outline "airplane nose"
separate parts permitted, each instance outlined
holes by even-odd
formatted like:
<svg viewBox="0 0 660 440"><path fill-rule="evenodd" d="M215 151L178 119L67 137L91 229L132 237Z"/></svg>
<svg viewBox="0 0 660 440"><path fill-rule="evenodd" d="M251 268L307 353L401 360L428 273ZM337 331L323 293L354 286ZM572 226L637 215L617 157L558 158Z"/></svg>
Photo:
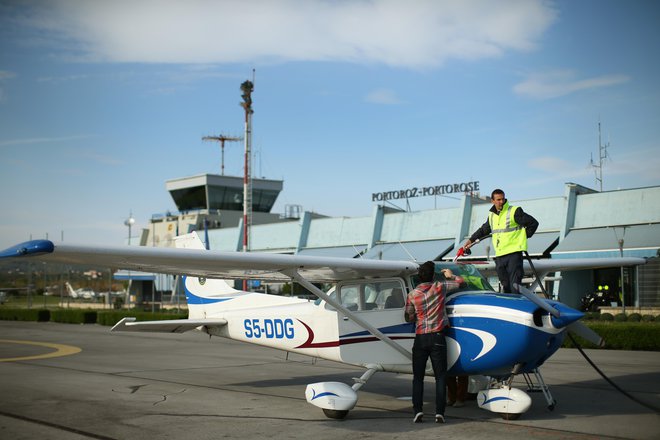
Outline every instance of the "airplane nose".
<svg viewBox="0 0 660 440"><path fill-rule="evenodd" d="M574 309L566 306L562 304L557 304L553 305L558 309L560 313L560 317L550 316L552 324L555 328L562 328L567 326L572 323L581 319L584 315L584 313Z"/></svg>

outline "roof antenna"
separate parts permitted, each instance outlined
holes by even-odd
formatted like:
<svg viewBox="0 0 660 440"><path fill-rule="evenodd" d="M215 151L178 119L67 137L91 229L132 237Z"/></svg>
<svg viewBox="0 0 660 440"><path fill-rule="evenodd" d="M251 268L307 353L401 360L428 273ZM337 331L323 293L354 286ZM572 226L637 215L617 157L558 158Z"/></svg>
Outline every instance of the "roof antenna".
<svg viewBox="0 0 660 440"><path fill-rule="evenodd" d="M601 193L603 190L603 179L602 175L603 161L609 157L607 151L608 146L609 148L609 142L602 146L601 139L601 125L599 117L598 126L599 148L599 163L600 164L596 165L593 160L593 153L591 157L590 166L594 168L596 182L599 183L600 191Z"/></svg>

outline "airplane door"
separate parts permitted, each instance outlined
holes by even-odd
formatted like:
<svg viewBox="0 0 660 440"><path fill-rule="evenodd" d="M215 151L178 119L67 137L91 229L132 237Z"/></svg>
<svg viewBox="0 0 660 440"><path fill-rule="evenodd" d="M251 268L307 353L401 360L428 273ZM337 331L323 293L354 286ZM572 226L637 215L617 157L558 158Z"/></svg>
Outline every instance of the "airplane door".
<svg viewBox="0 0 660 440"><path fill-rule="evenodd" d="M414 337L414 325L405 322L404 316L405 296L404 280L396 278L368 281L345 282L338 285L338 299L347 309L354 312L371 325L406 348L411 350ZM369 332L339 312L340 355L345 362L360 362L365 360L365 350L369 350L370 362L383 363L401 363L401 354L378 339Z"/></svg>

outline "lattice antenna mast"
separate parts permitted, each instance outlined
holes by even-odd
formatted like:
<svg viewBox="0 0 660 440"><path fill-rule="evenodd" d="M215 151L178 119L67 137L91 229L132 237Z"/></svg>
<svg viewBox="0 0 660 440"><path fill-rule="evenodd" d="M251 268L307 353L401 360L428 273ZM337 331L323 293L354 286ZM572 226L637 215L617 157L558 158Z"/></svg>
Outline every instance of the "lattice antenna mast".
<svg viewBox="0 0 660 440"><path fill-rule="evenodd" d="M604 161L608 156L607 148L609 148L609 140L607 144L603 145L601 141L601 124L599 119L598 126L599 148L599 158L598 165L595 164L593 160L593 153L591 159L590 164L594 169L596 182L599 184L600 191L603 192L603 178L602 174L603 164Z"/></svg>
<svg viewBox="0 0 660 440"><path fill-rule="evenodd" d="M225 176L224 175L224 151L225 141L230 142L236 142L244 140L242 137L236 137L226 136L222 134L218 136L206 136L201 139L207 141L216 141L220 142L221 146L221 175Z"/></svg>
<svg viewBox="0 0 660 440"><path fill-rule="evenodd" d="M245 133L244 140L245 144L244 173L244 201L243 206L244 210L243 217L243 252L249 251L249 234L252 221L252 190L251 167L251 152L252 130L252 114L253 114L251 93L254 89L254 82L247 80L242 83L240 87L242 94L243 101L241 104L245 111Z"/></svg>

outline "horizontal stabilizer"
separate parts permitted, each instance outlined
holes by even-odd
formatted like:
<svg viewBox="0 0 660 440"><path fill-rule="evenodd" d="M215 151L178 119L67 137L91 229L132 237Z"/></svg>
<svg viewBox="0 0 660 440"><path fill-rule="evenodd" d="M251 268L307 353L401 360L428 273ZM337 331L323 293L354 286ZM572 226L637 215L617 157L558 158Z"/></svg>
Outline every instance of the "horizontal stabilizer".
<svg viewBox="0 0 660 440"><path fill-rule="evenodd" d="M192 330L201 326L212 327L220 327L226 325L227 321L221 318L215 319L198 319L192 320L188 319L172 320L146 321L137 322L135 317L126 317L117 323L110 331L139 332L153 332L176 333L183 333L187 331Z"/></svg>

